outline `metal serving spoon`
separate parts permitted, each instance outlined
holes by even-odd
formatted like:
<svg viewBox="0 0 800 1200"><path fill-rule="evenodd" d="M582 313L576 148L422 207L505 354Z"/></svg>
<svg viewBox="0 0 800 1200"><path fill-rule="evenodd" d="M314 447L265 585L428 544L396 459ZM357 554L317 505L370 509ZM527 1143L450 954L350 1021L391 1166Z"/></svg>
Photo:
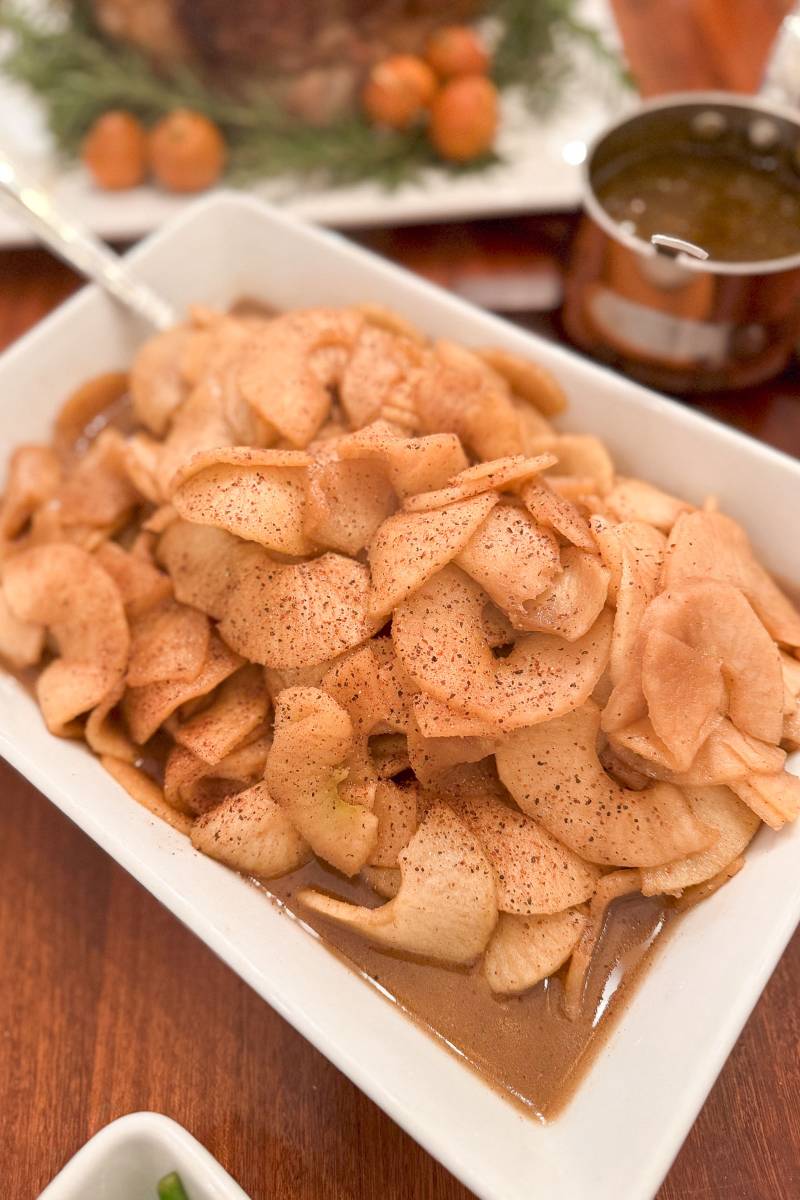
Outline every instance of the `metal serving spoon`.
<svg viewBox="0 0 800 1200"><path fill-rule="evenodd" d="M175 325L180 318L170 304L133 275L127 264L99 239L58 211L47 191L24 178L10 159L0 151L0 195L11 200L16 211L42 242L57 255L85 277L93 281L153 328L160 331Z"/></svg>

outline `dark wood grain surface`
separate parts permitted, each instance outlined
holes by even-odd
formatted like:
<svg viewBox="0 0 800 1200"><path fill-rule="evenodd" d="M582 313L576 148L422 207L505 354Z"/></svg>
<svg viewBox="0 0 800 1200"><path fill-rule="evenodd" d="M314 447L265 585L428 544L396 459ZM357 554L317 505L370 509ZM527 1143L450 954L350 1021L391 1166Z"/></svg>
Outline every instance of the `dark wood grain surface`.
<svg viewBox="0 0 800 1200"><path fill-rule="evenodd" d="M73 1152L105 1123L126 1112L150 1108L169 1114L187 1126L257 1200L466 1200L468 1193L274 1013L124 872L7 766L0 762L0 1200L31 1200ZM659 1194L659 1200L796 1200L800 1193L800 936L794 937ZM556 216L372 232L359 240L458 290L510 311L528 327L560 337L558 317L525 310L546 308L557 293L575 219ZM637 81L647 94L687 86L754 87L785 3L781 0L614 0ZM0 253L0 347L23 333L76 287L73 275L36 250ZM800 457L800 371L795 367L778 380L748 392L704 398L702 409Z"/></svg>

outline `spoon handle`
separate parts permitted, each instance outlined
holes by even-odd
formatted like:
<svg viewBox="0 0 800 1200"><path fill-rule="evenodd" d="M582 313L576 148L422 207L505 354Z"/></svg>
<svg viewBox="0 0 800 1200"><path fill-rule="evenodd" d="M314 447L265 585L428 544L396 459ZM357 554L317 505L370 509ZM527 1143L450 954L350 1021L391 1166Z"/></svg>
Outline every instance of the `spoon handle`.
<svg viewBox="0 0 800 1200"><path fill-rule="evenodd" d="M58 211L46 190L24 179L10 160L0 152L0 194L11 199L27 224L52 251L83 275L96 283L157 330L164 330L176 324L179 319L171 305L133 276L125 262L101 241Z"/></svg>

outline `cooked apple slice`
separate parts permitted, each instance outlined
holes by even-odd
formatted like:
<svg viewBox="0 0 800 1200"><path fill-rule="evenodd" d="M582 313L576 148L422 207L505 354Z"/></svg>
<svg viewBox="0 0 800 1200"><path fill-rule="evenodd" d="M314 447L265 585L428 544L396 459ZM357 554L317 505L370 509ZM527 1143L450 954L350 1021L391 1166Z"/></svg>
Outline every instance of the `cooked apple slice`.
<svg viewBox="0 0 800 1200"><path fill-rule="evenodd" d="M201 814L214 808L225 799L260 781L263 777L267 758L271 745L271 737L258 733L211 764L181 745L176 744L168 754L164 777L164 793L167 801L177 809L194 814Z"/></svg>
<svg viewBox="0 0 800 1200"><path fill-rule="evenodd" d="M399 856L401 887L396 897L378 908L370 909L346 903L310 889L301 890L297 897L300 903L340 925L359 933L381 947L453 964L470 964L483 952L498 918L492 869L473 836L447 805L433 804L412 839Z"/></svg>
<svg viewBox="0 0 800 1200"><path fill-rule="evenodd" d="M643 895L667 894L680 895L683 889L711 879L741 855L759 827L760 819L725 786L686 790L684 794L695 816L704 824L718 831L717 841L707 850L659 867L643 868L641 872L642 890Z"/></svg>
<svg viewBox="0 0 800 1200"><path fill-rule="evenodd" d="M413 392L421 432L428 434L444 432L455 433L474 457L487 460L521 452L522 446L521 428L508 385L474 354L451 343L438 342L435 348L436 357L430 365L418 373Z"/></svg>
<svg viewBox="0 0 800 1200"><path fill-rule="evenodd" d="M424 361L426 353L417 341L367 322L358 333L341 376L339 387L339 397L349 425L353 429L360 429L377 419L386 405L390 405L393 398L408 378Z"/></svg>
<svg viewBox="0 0 800 1200"><path fill-rule="evenodd" d="M381 621L367 615L369 572L362 564L333 552L309 561L275 568L276 564L256 564L247 572L241 572L237 585L229 595L219 631L227 643L248 659L276 669L311 666L329 660L364 641L378 630Z"/></svg>
<svg viewBox="0 0 800 1200"><path fill-rule="evenodd" d="M447 486L437 490L406 497L403 506L406 511L417 512L440 508L489 491L515 490L532 477L554 465L556 461L554 455L544 454L527 458L522 455L513 455L482 462L466 468L449 480Z"/></svg>
<svg viewBox="0 0 800 1200"><path fill-rule="evenodd" d="M517 627L526 629L527 606L551 586L562 569L557 542L551 533L535 523L526 510L507 503L500 503L492 510L455 559L456 563L481 586Z"/></svg>
<svg viewBox="0 0 800 1200"><path fill-rule="evenodd" d="M583 550L594 554L596 547L589 524L573 502L561 496L542 478L530 481L521 489L521 498L527 509L539 524L554 531L568 542Z"/></svg>
<svg viewBox="0 0 800 1200"><path fill-rule="evenodd" d="M597 867L583 860L549 834L541 825L487 792L450 800L458 815L477 837L495 872L499 911L525 915L561 912L590 898L594 892L600 873Z"/></svg>
<svg viewBox="0 0 800 1200"><path fill-rule="evenodd" d="M60 520L65 527L116 528L125 521L142 498L129 476L126 465L125 441L116 429L106 428L95 440L85 454L65 477L55 495Z"/></svg>
<svg viewBox="0 0 800 1200"><path fill-rule="evenodd" d="M10 613L18 622L46 628L56 644L59 656L39 674L35 690L46 724L52 733L64 735L75 718L95 707L120 686L127 665L130 637L120 594L113 580L87 551L70 544L53 544L28 549L8 558L3 567L3 591Z"/></svg>
<svg viewBox="0 0 800 1200"><path fill-rule="evenodd" d="M319 686L347 711L352 721L356 735L364 738L373 733L404 732L414 725L411 709L413 686L404 674L390 638L375 638L339 658L325 673Z"/></svg>
<svg viewBox="0 0 800 1200"><path fill-rule="evenodd" d="M255 564L268 569L270 579L279 568L259 545L244 542L222 529L176 519L161 535L155 555L169 574L177 599L217 619L224 617L229 595L249 573Z"/></svg>
<svg viewBox="0 0 800 1200"><path fill-rule="evenodd" d="M599 439L591 435L563 434L557 434L540 438L534 445L535 452L542 455L547 454L554 456L558 464L553 473L562 476L572 476L591 481L590 485L591 491L602 497L610 491L614 481L614 466L607 449Z"/></svg>
<svg viewBox="0 0 800 1200"><path fill-rule="evenodd" d="M124 691L124 685L122 681L101 703L89 713L83 731L87 744L98 757L109 756L133 764L139 756L139 751L127 734L118 707Z"/></svg>
<svg viewBox="0 0 800 1200"><path fill-rule="evenodd" d="M8 604L1 586L0 588L0 657L16 669L23 669L38 663L45 645L46 629L44 625L21 620L15 616Z"/></svg>
<svg viewBox="0 0 800 1200"><path fill-rule="evenodd" d="M335 356L333 375L315 370L314 353L329 347L341 347L348 351L352 349L363 325L363 317L351 309L309 309L290 312L263 325L248 341L240 357L237 376L238 385L245 399L265 422L292 445L301 448L309 444L325 421L331 406L330 384L337 382L347 358Z"/></svg>
<svg viewBox="0 0 800 1200"><path fill-rule="evenodd" d="M641 887L641 876L638 870L621 870L606 875L600 882L590 903L588 920L584 924L579 940L574 947L564 986L564 1014L571 1020L577 1019L581 1014L586 983L592 958L603 931L609 906L616 899L639 891Z"/></svg>
<svg viewBox="0 0 800 1200"><path fill-rule="evenodd" d="M306 469L312 462L311 457L297 451L252 449L247 447L232 447L197 452L176 474L172 482L170 498L179 515L186 520L203 525L216 526L246 540L255 542L270 550L290 555L309 554L314 546L304 532Z"/></svg>
<svg viewBox="0 0 800 1200"><path fill-rule="evenodd" d="M209 641L207 658L200 672L191 680L167 680L127 690L122 702L122 709L131 735L134 741L141 744L149 740L166 719L181 706L194 699L207 695L243 664L242 659L224 644L216 635L212 634Z"/></svg>
<svg viewBox="0 0 800 1200"><path fill-rule="evenodd" d="M372 580L369 603L369 614L378 619L387 617L396 606L451 560L466 544L497 502L497 496L491 492L439 509L416 513L400 512L383 522L369 548L369 560Z"/></svg>
<svg viewBox="0 0 800 1200"><path fill-rule="evenodd" d="M399 868L384 868L367 866L362 869L361 876L377 894L386 899L392 899L398 894L401 884L401 873Z"/></svg>
<svg viewBox="0 0 800 1200"><path fill-rule="evenodd" d="M216 697L209 706L196 715L179 724L173 731L175 741L209 764L215 764L250 737L266 721L270 706L261 669L254 665L247 665L223 682Z"/></svg>
<svg viewBox="0 0 800 1200"><path fill-rule="evenodd" d="M458 438L454 433L443 433L414 438L404 438L397 435L383 422L377 422L340 440L336 449L343 460L374 460L382 464L393 489L401 498L442 488L452 477L468 467L468 461Z"/></svg>
<svg viewBox="0 0 800 1200"><path fill-rule="evenodd" d="M276 701L274 741L268 758L265 778L270 792L283 807L291 821L320 857L345 874L354 875L367 862L375 847L378 830L378 817L361 805L349 803L340 798L339 785L346 777L345 762L353 746L353 727L348 714L329 696L315 688L291 688L280 694Z"/></svg>
<svg viewBox="0 0 800 1200"><path fill-rule="evenodd" d="M507 657L496 659L486 639L483 616L488 599L485 592L457 567L447 566L395 610L391 635L404 668L424 692L457 710L507 730L549 720L585 702L606 667L612 618L604 612L587 635L573 643L541 633L521 634Z"/></svg>
<svg viewBox="0 0 800 1200"><path fill-rule="evenodd" d="M456 709L446 702L435 698L424 692L418 692L413 699L414 718L421 734L425 739L441 741L452 739L477 739L488 740L493 743L503 735L502 729L496 720L480 718Z"/></svg>
<svg viewBox="0 0 800 1200"><path fill-rule="evenodd" d="M664 587L671 589L679 586L684 580L699 578L730 584L743 592L767 630L776 641L789 646L800 647L800 614L756 559L745 531L729 517L717 512L698 511L682 515L677 520L671 534L664 570Z"/></svg>
<svg viewBox="0 0 800 1200"><path fill-rule="evenodd" d="M513 622L521 629L551 633L571 642L578 640L589 632L605 607L608 589L609 573L596 554L590 554L575 547L564 548L560 556L561 570L550 585L537 597L525 601L522 607L522 614Z"/></svg>
<svg viewBox="0 0 800 1200"><path fill-rule="evenodd" d="M34 445L18 447L10 457L6 482L0 505L0 538L9 539L17 536L37 509L53 497L61 481L61 466L55 453L50 447Z"/></svg>
<svg viewBox="0 0 800 1200"><path fill-rule="evenodd" d="M483 971L492 992L501 995L519 995L555 973L571 955L587 923L586 914L573 908L562 912L532 916L523 916L501 913L495 930L485 952Z"/></svg>
<svg viewBox="0 0 800 1200"><path fill-rule="evenodd" d="M715 726L727 703L727 698L720 660L692 647L656 627L646 638L642 659L642 685L651 724L655 733L668 749L677 770L686 770L690 768L699 750Z"/></svg>
<svg viewBox="0 0 800 1200"><path fill-rule="evenodd" d="M126 681L130 687L140 687L165 681L190 681L198 675L207 659L210 635L209 620L204 614L171 598L167 598L130 619L131 645Z"/></svg>
<svg viewBox="0 0 800 1200"><path fill-rule="evenodd" d="M669 533L679 516L683 513L693 511L693 506L639 479L618 476L612 489L603 499L609 513L619 522L640 522L665 532Z"/></svg>
<svg viewBox="0 0 800 1200"><path fill-rule="evenodd" d="M130 373L130 391L134 415L138 421L159 437L164 435L175 412L185 400L189 389L180 369L182 357L195 333L183 325L147 339L134 358Z"/></svg>
<svg viewBox="0 0 800 1200"><path fill-rule="evenodd" d="M652 602L643 621L642 630L648 635L652 630L661 629L720 662L728 696L727 708L732 721L741 730L760 740L778 743L782 730L783 683L778 650L740 591L731 585L709 580L695 580L672 589ZM650 681L650 692L655 688L655 680Z"/></svg>
<svg viewBox="0 0 800 1200"><path fill-rule="evenodd" d="M413 837L418 825L418 810L419 788L414 784L400 786L388 780L378 781L375 789L373 811L378 821L377 841L368 861L370 866L385 868L397 868L399 855Z"/></svg>
<svg viewBox="0 0 800 1200"><path fill-rule="evenodd" d="M306 473L306 490L303 528L309 542L353 556L369 544L383 521L393 513L396 507L395 494L381 463L367 460L341 461L337 453L338 446L324 453L318 452Z"/></svg>
<svg viewBox="0 0 800 1200"><path fill-rule="evenodd" d="M595 703L590 703L556 720L514 732L495 752L499 776L521 809L545 827L552 835L588 862L617 866L657 866L708 848L717 835L694 816L681 791L671 784L658 783L638 793L617 785L603 769L596 750L601 715Z"/></svg>
<svg viewBox="0 0 800 1200"><path fill-rule="evenodd" d="M172 595L172 589L169 577L152 564L151 560L138 553L127 552L115 542L103 542L94 553L95 558L116 583L127 615L132 619Z"/></svg>
<svg viewBox="0 0 800 1200"><path fill-rule="evenodd" d="M418 780L425 786L432 786L454 766L464 763L477 762L494 753L495 739L482 736L448 736L426 737L416 730L410 729L407 735L408 761Z"/></svg>
<svg viewBox="0 0 800 1200"><path fill-rule="evenodd" d="M262 782L228 798L214 808L198 817L192 825L190 837L196 849L236 870L263 880L267 880L295 871L311 857L310 848L293 826L282 807L271 797L266 784Z"/></svg>
<svg viewBox="0 0 800 1200"><path fill-rule="evenodd" d="M563 389L553 374L540 365L513 352L497 348L483 348L477 352L483 360L506 380L514 392L547 417L555 416L567 408L567 399Z"/></svg>
<svg viewBox="0 0 800 1200"><path fill-rule="evenodd" d="M651 776L668 780L681 787L700 787L720 785L743 779L752 774L770 774L781 770L786 758L785 752L777 746L763 742L742 733L726 718L722 717L712 729L687 771L675 770L673 756L655 733L649 719L640 720L610 736L614 750Z"/></svg>
<svg viewBox="0 0 800 1200"><path fill-rule="evenodd" d="M129 762L120 760L108 755L100 757L101 764L105 769L135 801L178 831L188 835L191 828L191 820L187 815L174 809L165 799L162 790L150 777Z"/></svg>
<svg viewBox="0 0 800 1200"><path fill-rule="evenodd" d="M616 684L623 676L629 666L639 628L646 608L659 592L666 542L664 535L650 526L639 522L624 522L616 526L596 519L592 521L594 533L604 564L610 571L609 598L616 606L609 668L612 682Z"/></svg>
<svg viewBox="0 0 800 1200"><path fill-rule="evenodd" d="M774 774L754 774L745 779L732 782L729 786L745 804L772 829L779 830L785 823L794 821L800 812L800 779L784 770Z"/></svg>

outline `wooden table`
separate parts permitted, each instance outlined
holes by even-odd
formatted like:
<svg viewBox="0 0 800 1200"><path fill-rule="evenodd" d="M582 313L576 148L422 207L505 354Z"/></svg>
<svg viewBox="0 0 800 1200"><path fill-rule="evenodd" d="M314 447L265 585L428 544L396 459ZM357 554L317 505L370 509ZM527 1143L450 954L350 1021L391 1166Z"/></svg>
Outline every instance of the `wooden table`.
<svg viewBox="0 0 800 1200"><path fill-rule="evenodd" d="M171 1115L191 1129L256 1200L463 1200L468 1193L302 1039L140 887L7 766L0 765L0 1198L30 1200L92 1132L124 1112L151 1108ZM800 937L794 937L659 1194L659 1200L792 1200L800 1195ZM684 86L755 87L764 55L786 4L781 0L615 0L635 74L646 93ZM533 294L551 289L569 248L575 219L555 217L369 233L361 241L459 289L489 288L501 303L517 290L521 272ZM76 278L38 251L0 254L0 346L11 342L75 288ZM709 397L700 407L792 453L800 454L800 371L795 367L781 379L751 392ZM526 325L558 337L557 318L520 314Z"/></svg>

